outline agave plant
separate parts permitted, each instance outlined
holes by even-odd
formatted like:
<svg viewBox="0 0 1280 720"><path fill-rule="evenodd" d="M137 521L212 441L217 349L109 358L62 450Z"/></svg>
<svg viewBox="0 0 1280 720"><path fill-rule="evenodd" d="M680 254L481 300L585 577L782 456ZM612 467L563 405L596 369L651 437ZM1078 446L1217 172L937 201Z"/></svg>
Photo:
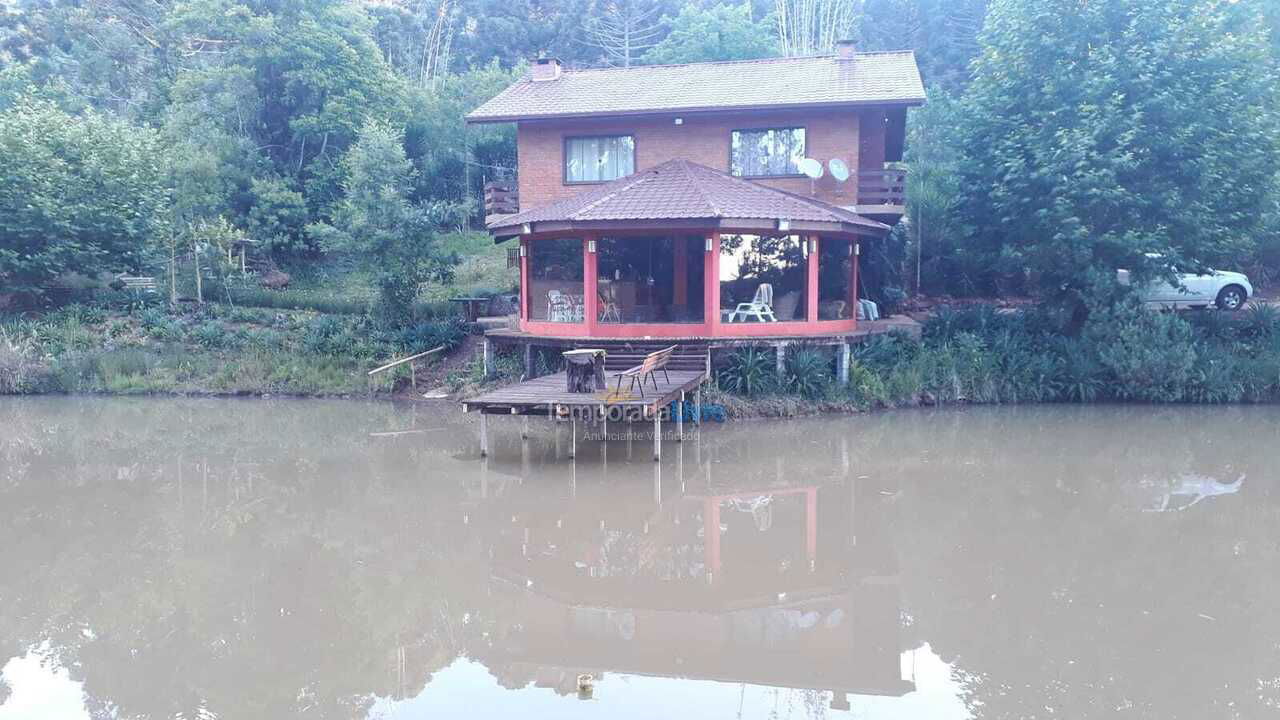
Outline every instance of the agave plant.
<svg viewBox="0 0 1280 720"><path fill-rule="evenodd" d="M831 375L829 365L831 360L815 349L803 347L789 354L786 365L786 386L789 391L813 400L823 395L830 388Z"/></svg>
<svg viewBox="0 0 1280 720"><path fill-rule="evenodd" d="M719 371L717 380L720 387L731 392L748 396L755 396L773 388L776 384L776 372L775 357L772 352L757 347L747 347L735 351L728 356L727 364Z"/></svg>

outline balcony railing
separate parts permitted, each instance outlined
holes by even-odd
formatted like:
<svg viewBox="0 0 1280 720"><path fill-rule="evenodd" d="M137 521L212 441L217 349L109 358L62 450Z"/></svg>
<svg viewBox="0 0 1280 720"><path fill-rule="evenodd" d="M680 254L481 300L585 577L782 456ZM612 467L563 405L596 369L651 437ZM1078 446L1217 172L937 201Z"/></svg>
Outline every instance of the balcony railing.
<svg viewBox="0 0 1280 720"><path fill-rule="evenodd" d="M884 169L882 170L862 170L858 172L857 205L862 206L905 206L906 176L908 171L901 169Z"/></svg>
<svg viewBox="0 0 1280 720"><path fill-rule="evenodd" d="M484 189L484 208L486 216L505 215L518 212L519 208L518 192L513 181L492 181L485 184Z"/></svg>

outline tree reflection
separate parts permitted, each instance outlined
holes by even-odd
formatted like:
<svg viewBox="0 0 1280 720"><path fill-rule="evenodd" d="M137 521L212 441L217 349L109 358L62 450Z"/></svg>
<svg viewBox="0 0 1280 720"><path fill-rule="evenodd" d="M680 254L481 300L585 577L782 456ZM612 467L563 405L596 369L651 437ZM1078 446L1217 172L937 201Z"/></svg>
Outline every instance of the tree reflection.
<svg viewBox="0 0 1280 720"><path fill-rule="evenodd" d="M821 710L827 690L899 693L896 654L926 642L955 668L975 717L1260 717L1280 702L1275 595L1277 492L1269 482L1274 452L1253 438L1277 434L1280 419L1260 409L1000 409L726 426L708 430L660 464L624 461L625 442L598 456L590 446L570 465L546 428L523 447L516 432L497 433L490 462L476 461L470 429L459 416L388 404L44 399L0 406L0 508L0 661L41 646L83 686L93 717L364 717L378 698L411 698L461 655L483 661L504 688L539 684L565 692L576 670L704 677L812 690L804 701ZM1196 477L1233 483L1240 487L1173 513L1146 510ZM371 438L370 431L407 429L409 434ZM1220 432L1249 424L1252 434Z"/></svg>

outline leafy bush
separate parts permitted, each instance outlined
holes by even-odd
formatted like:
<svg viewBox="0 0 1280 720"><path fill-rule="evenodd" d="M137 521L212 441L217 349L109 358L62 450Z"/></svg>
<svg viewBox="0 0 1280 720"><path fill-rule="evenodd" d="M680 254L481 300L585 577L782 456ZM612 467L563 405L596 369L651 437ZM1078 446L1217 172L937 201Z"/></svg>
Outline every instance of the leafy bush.
<svg viewBox="0 0 1280 720"><path fill-rule="evenodd" d="M1196 358L1193 333L1189 323L1177 314L1152 312L1132 304L1094 313L1085 329L1084 341L1090 344L1118 399L1154 402L1177 402L1185 399L1192 379Z"/></svg>
<svg viewBox="0 0 1280 720"><path fill-rule="evenodd" d="M735 351L729 354L726 365L718 372L717 381L720 387L726 390L748 396L755 396L773 389L776 385L776 357L773 351L755 347L747 347Z"/></svg>

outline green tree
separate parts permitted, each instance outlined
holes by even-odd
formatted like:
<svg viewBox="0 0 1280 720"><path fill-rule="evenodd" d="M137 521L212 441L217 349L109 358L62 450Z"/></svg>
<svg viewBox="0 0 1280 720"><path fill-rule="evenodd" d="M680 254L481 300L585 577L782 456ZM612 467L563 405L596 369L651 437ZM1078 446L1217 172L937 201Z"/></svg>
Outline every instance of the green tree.
<svg viewBox="0 0 1280 720"><path fill-rule="evenodd" d="M754 19L750 5L745 3L740 5L719 4L705 8L690 4L683 5L676 16L665 18L671 32L643 56L642 62L648 64L661 64L765 58L778 55L775 28L769 23Z"/></svg>
<svg viewBox="0 0 1280 720"><path fill-rule="evenodd" d="M341 232L310 229L317 235L343 244L329 249L342 249L358 253L378 271L379 301L375 309L382 320L391 325L404 325L412 316L412 305L423 282L433 278L446 278L457 259L439 253L431 215L411 200L416 171L404 151L404 132L385 123L371 121L362 130L358 140L343 161L346 177L344 184L345 198L337 215Z"/></svg>
<svg viewBox="0 0 1280 720"><path fill-rule="evenodd" d="M964 225L964 241L996 270L983 290L995 291L995 279L1030 277L1046 296L1072 309L1077 328L1088 314L1086 300L1117 295L1116 268L1130 267L1138 279L1170 274L1169 268L1232 260L1248 252L1277 160L1274 96L1277 83L1267 51L1264 27L1254 9L1206 0L1125 0L1083 4L1067 0L1004 0L993 4L982 35L982 49L964 105L958 145L961 149L959 216ZM1167 261L1153 261L1147 253L1161 254Z"/></svg>
<svg viewBox="0 0 1280 720"><path fill-rule="evenodd" d="M155 131L136 128L92 111L72 116L46 100L24 99L0 113L0 285L7 291L36 300L46 293L50 281L69 271L92 275L108 271L139 270L150 244L161 231L167 212L160 149Z"/></svg>
<svg viewBox="0 0 1280 720"><path fill-rule="evenodd" d="M254 240L264 243L276 253L295 253L304 249L304 228L307 222L307 211L302 194L291 188L286 181L278 178L259 178L252 181L253 202L248 215L248 229Z"/></svg>

